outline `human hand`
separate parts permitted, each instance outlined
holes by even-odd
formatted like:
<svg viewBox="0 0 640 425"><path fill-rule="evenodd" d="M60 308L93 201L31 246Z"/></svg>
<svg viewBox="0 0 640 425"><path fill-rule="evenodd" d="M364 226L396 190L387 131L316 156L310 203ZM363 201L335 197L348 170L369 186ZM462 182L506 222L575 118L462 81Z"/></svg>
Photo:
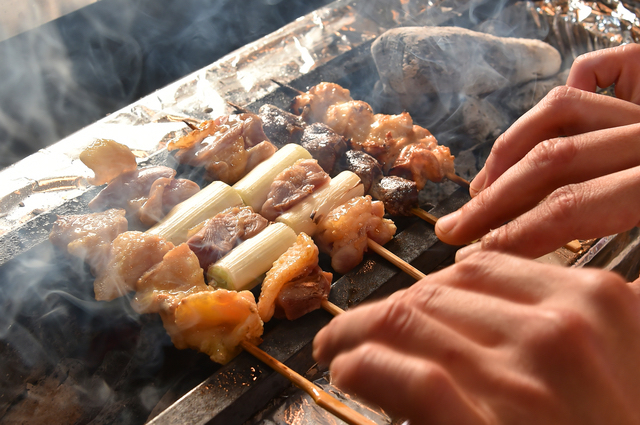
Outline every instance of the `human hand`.
<svg viewBox="0 0 640 425"><path fill-rule="evenodd" d="M470 192L475 197L458 211L439 220L435 231L443 242L461 246L483 236L481 243L459 251L459 259L477 249L493 249L530 257L536 257L552 251L573 239L586 239L605 236L629 229L640 222L640 199L637 195L637 187L640 177L640 150L638 146L640 131L640 106L635 103L640 97L640 46L634 45L586 55L572 66L568 82L582 89L566 86L554 89L536 106L498 138L484 167L472 182ZM615 81L620 99L593 93L596 84L606 85Z"/></svg>
<svg viewBox="0 0 640 425"><path fill-rule="evenodd" d="M613 273L597 270L561 268L492 252L482 252L439 272L429 275L408 289L398 292L385 300L358 307L335 318L314 339L314 356L319 362L330 365L332 380L338 387L365 399L400 417L408 418L412 424L564 424L639 424L640 370L637 365L640 354L640 303L629 284Z"/></svg>

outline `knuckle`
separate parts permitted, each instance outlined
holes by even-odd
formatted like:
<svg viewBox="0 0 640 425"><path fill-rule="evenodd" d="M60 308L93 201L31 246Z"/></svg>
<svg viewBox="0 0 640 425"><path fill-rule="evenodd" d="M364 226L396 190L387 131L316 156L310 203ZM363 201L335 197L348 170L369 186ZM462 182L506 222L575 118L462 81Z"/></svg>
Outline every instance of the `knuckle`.
<svg viewBox="0 0 640 425"><path fill-rule="evenodd" d="M563 222L569 225L573 222L572 218L579 213L584 202L584 194L580 191L576 185L568 185L560 188L551 193L544 205L546 204L548 216L553 220Z"/></svg>
<svg viewBox="0 0 640 425"><path fill-rule="evenodd" d="M446 371L438 364L431 362L423 362L415 373L419 377L415 382L424 387L419 390L423 391L426 389L427 393L440 394L447 390L451 383Z"/></svg>
<svg viewBox="0 0 640 425"><path fill-rule="evenodd" d="M627 299L632 298L632 293L626 281L619 275L615 273L602 270L586 270L585 275L581 281L582 286L586 291L590 301L601 306L620 306L625 304Z"/></svg>
<svg viewBox="0 0 640 425"><path fill-rule="evenodd" d="M568 108L573 106L575 102L580 96L580 91L574 88L566 86L559 86L552 89L543 99L540 103L540 107L556 111L564 111Z"/></svg>
<svg viewBox="0 0 640 425"><path fill-rule="evenodd" d="M394 338L402 338L406 333L411 332L412 324L415 314L412 308L405 302L389 302L382 305L379 317L375 322L373 331L374 335L388 335Z"/></svg>
<svg viewBox="0 0 640 425"><path fill-rule="evenodd" d="M587 319L577 311L565 308L544 308L537 311L523 335L525 347L533 353L541 356L550 355L558 355L563 351L568 352L584 351L585 347L592 338L594 331ZM563 347L562 351L558 350Z"/></svg>
<svg viewBox="0 0 640 425"><path fill-rule="evenodd" d="M557 138L544 141L535 146L527 155L532 167L537 171L541 171L546 168L554 169L561 168L572 162L578 153L578 148L572 138Z"/></svg>

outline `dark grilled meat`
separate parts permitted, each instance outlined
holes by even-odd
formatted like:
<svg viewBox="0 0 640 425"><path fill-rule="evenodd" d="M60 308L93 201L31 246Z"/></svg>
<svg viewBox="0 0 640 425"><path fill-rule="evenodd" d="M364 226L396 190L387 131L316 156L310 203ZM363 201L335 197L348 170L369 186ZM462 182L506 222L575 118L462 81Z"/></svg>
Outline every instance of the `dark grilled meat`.
<svg viewBox="0 0 640 425"><path fill-rule="evenodd" d="M317 160L319 165L328 173L331 173L338 159L347 151L348 147L345 138L337 133L328 126L322 123L315 123L306 127L300 141L300 145L309 151L313 158Z"/></svg>
<svg viewBox="0 0 640 425"><path fill-rule="evenodd" d="M279 148L289 143L299 144L306 124L302 118L286 111L273 105L266 104L259 108L259 117L261 118L264 132L270 141Z"/></svg>
<svg viewBox="0 0 640 425"><path fill-rule="evenodd" d="M334 174L347 170L352 172L359 176L364 186L365 193L369 193L373 184L381 178L382 178L383 174L381 167L377 160L373 156L361 151L349 150L341 157L339 162L335 165L338 167L334 170Z"/></svg>
<svg viewBox="0 0 640 425"><path fill-rule="evenodd" d="M274 316L277 318L286 318L289 320L294 320L310 312L320 308L323 301L327 299L330 291L331 286L332 274L324 271L317 265L310 274L287 283L281 289L275 302L275 309Z"/></svg>
<svg viewBox="0 0 640 425"><path fill-rule="evenodd" d="M418 206L418 193L417 186L415 182L407 179L395 176L384 176L373 184L369 193L374 198L383 202L387 213L394 216L402 215L407 216L411 215L411 208Z"/></svg>

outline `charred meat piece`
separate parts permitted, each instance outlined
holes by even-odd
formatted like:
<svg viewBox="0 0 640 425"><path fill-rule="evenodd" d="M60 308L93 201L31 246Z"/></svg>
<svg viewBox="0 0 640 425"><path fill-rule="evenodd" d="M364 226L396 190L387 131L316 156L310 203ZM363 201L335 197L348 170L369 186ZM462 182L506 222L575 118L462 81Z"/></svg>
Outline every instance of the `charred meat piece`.
<svg viewBox="0 0 640 425"><path fill-rule="evenodd" d="M123 208L130 214L137 211L142 204L139 199L144 198L145 201L155 180L162 178L173 178L177 172L173 169L165 166L153 166L138 169L124 173L120 175L109 183L98 195L89 202L89 208L95 211L102 210L106 208Z"/></svg>
<svg viewBox="0 0 640 425"><path fill-rule="evenodd" d="M324 272L318 265L309 275L296 279L285 284L280 291L276 300L274 316L277 318L285 318L289 320L294 320L314 310L321 308L323 301L327 300L331 287L332 273Z"/></svg>
<svg viewBox="0 0 640 425"><path fill-rule="evenodd" d="M317 159L319 166L328 173L331 173L334 168L336 161L347 151L348 147L344 137L337 133L328 126L322 123L315 123L305 127L302 137L300 141L300 145L309 151L313 158Z"/></svg>
<svg viewBox="0 0 640 425"><path fill-rule="evenodd" d="M369 193L375 182L382 178L383 174L380 164L373 156L361 151L349 150L341 157L334 172L336 174L341 171L347 170L357 174L360 178L364 186L364 192Z"/></svg>
<svg viewBox="0 0 640 425"><path fill-rule="evenodd" d="M267 219L273 221L280 215L302 201L313 192L330 181L329 175L321 168L316 160L310 159L299 161L282 171L275 179L271 186L266 200L261 209L260 214Z"/></svg>
<svg viewBox="0 0 640 425"><path fill-rule="evenodd" d="M200 190L198 184L190 180L186 179L160 178L155 181L150 190L147 199L140 208L138 214L140 221L147 226L152 226L162 219L174 206L192 196Z"/></svg>
<svg viewBox="0 0 640 425"><path fill-rule="evenodd" d="M259 115L262 121L264 131L269 140L279 148L289 143L299 144L301 138L306 125L304 121L301 117L286 111L273 105L265 104L259 108Z"/></svg>
<svg viewBox="0 0 640 425"><path fill-rule="evenodd" d="M243 241L254 236L268 226L268 220L256 213L249 207L235 207L217 215L206 221L202 228L186 242L197 257L201 268L206 269L229 252Z"/></svg>
<svg viewBox="0 0 640 425"><path fill-rule="evenodd" d="M384 176L373 184L369 193L373 198L382 201L386 212L393 216L397 216L401 215L408 216L412 214L410 209L418 206L418 192L416 183L408 179L396 176Z"/></svg>
<svg viewBox="0 0 640 425"><path fill-rule="evenodd" d="M295 243L283 254L276 260L264 279L258 303L258 311L264 323L273 318L278 303L286 318L296 318L319 307L322 300L328 298L328 288L333 276L329 273L324 273L318 266L318 258L319 250L309 235L303 232L298 235ZM282 291L285 287L290 287L283 295ZM277 301L282 297L281 302Z"/></svg>
<svg viewBox="0 0 640 425"><path fill-rule="evenodd" d="M153 266L161 261L167 252L174 248L173 244L158 236L135 231L128 231L117 236L112 243L106 264L98 274L94 282L95 299L99 301L109 301L124 295L135 289L137 280Z"/></svg>
<svg viewBox="0 0 640 425"><path fill-rule="evenodd" d="M228 184L233 184L248 172L254 166L274 153L276 149L268 140L263 130L260 118L256 114L243 113L241 114L223 116L211 121L205 121L195 130L179 139L168 144L168 151L176 151L175 156L180 163L196 167L205 167L208 180L220 180Z"/></svg>
<svg viewBox="0 0 640 425"><path fill-rule="evenodd" d="M331 265L337 273L346 273L360 263L368 246L367 242L369 238L382 245L392 239L397 227L391 220L384 219L384 207L381 201L372 201L370 196L356 197L331 211L319 224L315 239L320 249L331 256Z"/></svg>
<svg viewBox="0 0 640 425"><path fill-rule="evenodd" d="M128 147L109 139L99 139L86 148L79 156L79 159L88 167L93 170L95 174L94 178L87 179L90 184L97 185L101 185L109 182L121 174L126 172L135 170L138 166L134 155Z"/></svg>
<svg viewBox="0 0 640 425"><path fill-rule="evenodd" d="M126 231L128 223L125 217L125 211L121 209L110 209L103 212L78 215L73 215L58 217L50 232L49 239L53 245L64 250L70 254L79 257L89 264L94 274L99 272L105 265L112 241L120 234Z"/></svg>

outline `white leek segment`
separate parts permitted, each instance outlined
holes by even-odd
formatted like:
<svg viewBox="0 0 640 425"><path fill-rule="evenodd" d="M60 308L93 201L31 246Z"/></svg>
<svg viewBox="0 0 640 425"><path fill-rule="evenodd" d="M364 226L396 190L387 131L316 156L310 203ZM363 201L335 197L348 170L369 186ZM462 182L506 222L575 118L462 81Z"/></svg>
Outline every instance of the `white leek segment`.
<svg viewBox="0 0 640 425"><path fill-rule="evenodd" d="M252 207L254 211L260 211L269 193L271 184L277 175L285 169L291 166L300 159L311 159L312 157L310 153L300 145L292 144L287 144L277 151L269 158L258 165L241 179L232 186L237 191L246 205Z"/></svg>
<svg viewBox="0 0 640 425"><path fill-rule="evenodd" d="M249 290L260 282L264 274L272 267L274 262L291 246L296 242L297 235L291 228L281 223L273 223L257 235L243 242L221 259L209 267L207 271L207 277L210 285L235 291Z"/></svg>
<svg viewBox="0 0 640 425"><path fill-rule="evenodd" d="M220 181L215 181L210 184L188 199L175 206L160 222L148 230L146 233L158 235L177 245L186 241L188 237L189 230L203 221L219 213L228 208L242 205L242 199L239 194L228 185Z"/></svg>
<svg viewBox="0 0 640 425"><path fill-rule="evenodd" d="M316 233L317 225L330 211L355 197L364 195L364 188L360 179L355 173L348 171L343 171L332 179L328 185L325 185L315 192L308 196L305 200L279 216L276 220L289 226L298 234L302 232L312 236Z"/></svg>

